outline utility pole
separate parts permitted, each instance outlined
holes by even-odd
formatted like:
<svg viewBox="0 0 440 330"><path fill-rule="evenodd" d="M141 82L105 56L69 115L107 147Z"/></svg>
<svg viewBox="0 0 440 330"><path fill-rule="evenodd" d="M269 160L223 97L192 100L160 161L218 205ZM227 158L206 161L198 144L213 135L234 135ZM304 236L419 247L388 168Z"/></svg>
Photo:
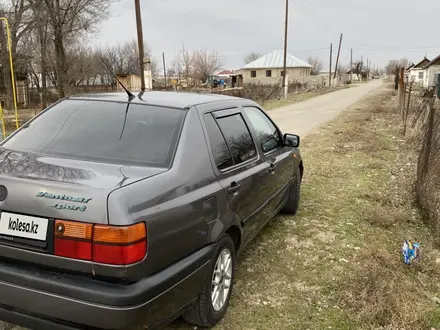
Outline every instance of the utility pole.
<svg viewBox="0 0 440 330"><path fill-rule="evenodd" d="M353 71L352 73L353 69L353 50L351 47L350 58L350 83L352 83Z"/></svg>
<svg viewBox="0 0 440 330"><path fill-rule="evenodd" d="M142 23L140 5L140 0L134 0L135 2L136 21L137 27L137 33L138 41L139 55L140 67L141 87L141 91L144 92L145 90L145 83L144 62L144 53L143 34Z"/></svg>
<svg viewBox="0 0 440 330"><path fill-rule="evenodd" d="M366 67L367 75L367 80L369 80L369 60L367 57L367 69Z"/></svg>
<svg viewBox="0 0 440 330"><path fill-rule="evenodd" d="M287 98L288 90L288 81L286 84L287 78L286 66L287 62L287 46L288 26L288 16L289 12L288 10L289 0L286 0L285 11L285 24L284 43L284 55L283 74L283 86L284 98Z"/></svg>
<svg viewBox="0 0 440 330"><path fill-rule="evenodd" d="M360 71L360 82L362 82L362 77L363 63L363 55L361 55Z"/></svg>
<svg viewBox="0 0 440 330"><path fill-rule="evenodd" d="M165 55L163 52L163 67L164 73L165 89L167 86L167 81L166 68Z"/></svg>
<svg viewBox="0 0 440 330"><path fill-rule="evenodd" d="M330 45L330 57L329 74L329 86L331 89L332 81L332 42Z"/></svg>
<svg viewBox="0 0 440 330"><path fill-rule="evenodd" d="M336 76L338 67L340 52L341 46L343 36L342 32L341 34L339 44L337 58L335 68L334 77L336 80Z"/></svg>
<svg viewBox="0 0 440 330"><path fill-rule="evenodd" d="M339 55L341 51L342 37L342 32L341 34L341 38L339 40L338 56L338 57L336 57L335 73L334 79L336 79L336 72L338 72Z"/></svg>

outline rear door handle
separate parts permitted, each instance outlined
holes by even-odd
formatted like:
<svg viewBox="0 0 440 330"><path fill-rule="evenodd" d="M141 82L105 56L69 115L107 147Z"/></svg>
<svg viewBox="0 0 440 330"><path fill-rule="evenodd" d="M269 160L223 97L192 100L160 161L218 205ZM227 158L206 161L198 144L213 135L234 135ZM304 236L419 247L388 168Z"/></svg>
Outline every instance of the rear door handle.
<svg viewBox="0 0 440 330"><path fill-rule="evenodd" d="M233 194L237 193L240 189L241 188L240 184L234 182L230 184L232 185L227 189L228 194Z"/></svg>

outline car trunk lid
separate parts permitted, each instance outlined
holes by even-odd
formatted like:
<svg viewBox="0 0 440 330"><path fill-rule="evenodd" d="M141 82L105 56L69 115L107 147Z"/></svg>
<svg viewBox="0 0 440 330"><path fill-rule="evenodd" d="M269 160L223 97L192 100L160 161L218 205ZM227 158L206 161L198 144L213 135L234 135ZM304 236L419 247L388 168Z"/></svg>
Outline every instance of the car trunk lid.
<svg viewBox="0 0 440 330"><path fill-rule="evenodd" d="M163 172L165 168L147 168L88 162L8 150L0 147L0 244L10 245L21 248L25 248L45 253L53 253L54 226L57 219L85 222L95 224L108 224L107 199L110 192L118 188L144 178Z"/></svg>
<svg viewBox="0 0 440 330"><path fill-rule="evenodd" d="M74 160L50 156L39 155L23 152L19 152L0 148L0 182L7 190L7 195L0 205L0 210L48 218L83 221L84 222L108 224L107 211L107 196L113 190L141 179L143 179L167 170L163 168L134 167Z"/></svg>

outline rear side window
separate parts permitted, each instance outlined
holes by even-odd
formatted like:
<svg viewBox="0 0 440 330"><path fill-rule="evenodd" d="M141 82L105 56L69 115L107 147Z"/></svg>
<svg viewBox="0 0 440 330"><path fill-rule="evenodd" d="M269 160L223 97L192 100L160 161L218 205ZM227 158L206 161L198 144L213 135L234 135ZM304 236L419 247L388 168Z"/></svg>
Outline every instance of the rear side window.
<svg viewBox="0 0 440 330"><path fill-rule="evenodd" d="M30 123L28 127L24 129L1 145L5 148L15 150L90 161L106 162L120 164L134 164L146 166L167 167L171 164L185 115L185 110L134 104L130 104L127 108L127 103L80 100L65 100L56 105Z"/></svg>
<svg viewBox="0 0 440 330"><path fill-rule="evenodd" d="M211 113L209 113L204 115L204 119L206 127L208 132L210 143L216 166L221 170L231 167L234 163L228 147L224 138L216 122Z"/></svg>
<svg viewBox="0 0 440 330"><path fill-rule="evenodd" d="M235 114L230 116L219 118L217 120L219 126L225 138L233 158L235 164L239 164L244 162L255 157L257 153L253 140L241 114Z"/></svg>

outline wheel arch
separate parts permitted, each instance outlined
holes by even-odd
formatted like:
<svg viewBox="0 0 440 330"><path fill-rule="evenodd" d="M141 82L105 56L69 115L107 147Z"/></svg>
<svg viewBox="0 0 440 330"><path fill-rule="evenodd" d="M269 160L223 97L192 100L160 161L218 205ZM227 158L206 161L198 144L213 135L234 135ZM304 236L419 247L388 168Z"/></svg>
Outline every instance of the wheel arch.
<svg viewBox="0 0 440 330"><path fill-rule="evenodd" d="M240 228L236 225L232 225L224 232L231 237L234 243L235 252L238 252L241 246L242 242L242 234Z"/></svg>

